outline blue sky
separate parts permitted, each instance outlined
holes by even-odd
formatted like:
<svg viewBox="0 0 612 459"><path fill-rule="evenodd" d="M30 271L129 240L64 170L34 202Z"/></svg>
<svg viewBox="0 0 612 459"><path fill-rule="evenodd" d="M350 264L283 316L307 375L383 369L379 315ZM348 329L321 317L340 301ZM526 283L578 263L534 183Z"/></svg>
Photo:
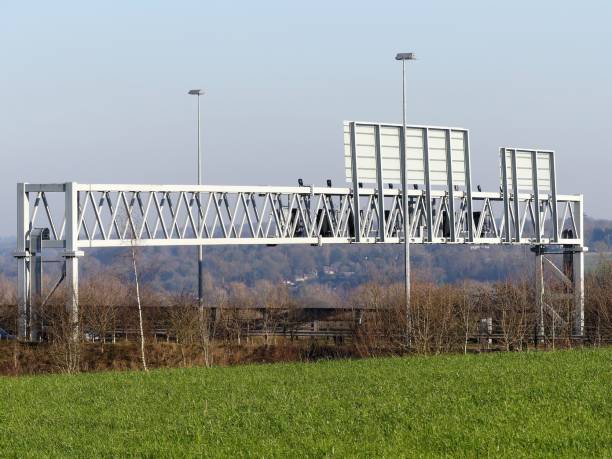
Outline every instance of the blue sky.
<svg viewBox="0 0 612 459"><path fill-rule="evenodd" d="M260 184L293 185L300 176L308 183L323 184L328 177L338 184L343 181L342 120L401 121L401 73L394 56L397 51L415 51L420 59L408 66L408 123L462 126L470 129L474 183L495 190L499 183L498 148L508 144L556 149L559 193L584 193L587 214L612 219L612 208L607 197L612 166L611 113L612 2L516 1L508 2L445 1L417 2L135 2L0 2L0 154L3 160L0 169L0 235L15 235L15 182L184 183L195 182L195 100L185 92L195 86L207 90L203 102L204 181L213 184Z"/></svg>

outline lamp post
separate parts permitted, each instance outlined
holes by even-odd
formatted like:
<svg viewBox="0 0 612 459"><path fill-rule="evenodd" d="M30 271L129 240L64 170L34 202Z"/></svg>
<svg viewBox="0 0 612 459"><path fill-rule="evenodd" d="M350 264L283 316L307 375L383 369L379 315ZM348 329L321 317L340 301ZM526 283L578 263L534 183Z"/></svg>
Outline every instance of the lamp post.
<svg viewBox="0 0 612 459"><path fill-rule="evenodd" d="M188 91L188 94L197 96L197 184L201 185L202 180L201 173L201 140L200 117L200 96L204 95L204 91L200 89L193 89ZM203 306L203 247L199 244L198 249L198 304L201 309ZM198 210L198 227L201 227L201 214Z"/></svg>
<svg viewBox="0 0 612 459"><path fill-rule="evenodd" d="M404 237L404 272L405 276L404 289L405 310L406 318L406 343L409 348L411 344L412 326L412 319L410 299L410 258L409 235L409 212L407 194L406 171L406 89L405 62L417 59L414 53L411 52L407 53L398 53L395 58L402 63L402 120L400 150L400 162L401 166L400 173L402 192L403 227Z"/></svg>

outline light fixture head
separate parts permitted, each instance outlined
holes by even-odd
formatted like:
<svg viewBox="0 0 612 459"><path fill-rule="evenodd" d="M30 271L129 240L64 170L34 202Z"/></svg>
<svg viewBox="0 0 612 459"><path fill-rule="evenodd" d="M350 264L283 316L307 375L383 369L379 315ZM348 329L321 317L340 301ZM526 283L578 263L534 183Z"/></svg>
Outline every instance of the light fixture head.
<svg viewBox="0 0 612 459"><path fill-rule="evenodd" d="M188 93L190 95L202 95L204 94L204 90L198 89L191 89L193 90L189 90Z"/></svg>
<svg viewBox="0 0 612 459"><path fill-rule="evenodd" d="M416 60L416 56L415 53L411 52L407 53L398 53L395 58L395 59L400 61L405 60Z"/></svg>

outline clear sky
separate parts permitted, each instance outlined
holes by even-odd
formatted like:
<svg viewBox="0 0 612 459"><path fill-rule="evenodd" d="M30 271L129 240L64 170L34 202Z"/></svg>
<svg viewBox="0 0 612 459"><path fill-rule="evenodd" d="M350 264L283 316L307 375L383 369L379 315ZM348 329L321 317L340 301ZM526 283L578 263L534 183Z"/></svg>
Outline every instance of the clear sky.
<svg viewBox="0 0 612 459"><path fill-rule="evenodd" d="M210 184L260 184L293 185L300 176L307 183L323 184L329 176L337 185L343 182L342 120L347 119L392 122L401 121L401 70L394 58L397 51L415 51L419 60L409 64L408 123L460 126L470 128L474 185L493 190L499 186L498 148L505 145L549 148L557 151L558 189L561 193L584 192L587 215L611 219L610 180L612 169L612 63L612 1L425 1L189 2L185 1L19 2L0 1L0 235L15 235L15 182L154 183L186 183L195 181L195 98L186 94L189 88L202 87L207 91L203 104L204 181Z"/></svg>

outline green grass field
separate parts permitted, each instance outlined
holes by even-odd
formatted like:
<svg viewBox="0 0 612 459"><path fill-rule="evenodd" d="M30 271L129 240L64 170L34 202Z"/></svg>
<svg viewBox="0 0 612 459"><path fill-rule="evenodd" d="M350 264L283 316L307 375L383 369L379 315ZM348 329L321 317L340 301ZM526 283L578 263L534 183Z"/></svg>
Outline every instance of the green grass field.
<svg viewBox="0 0 612 459"><path fill-rule="evenodd" d="M149 373L133 372L0 378L0 456L30 457L53 456L119 456L178 457L191 456L324 457L329 456L394 457L398 456L509 457L533 456L612 457L612 349L484 355L423 357L240 366L223 368L158 370Z"/></svg>

